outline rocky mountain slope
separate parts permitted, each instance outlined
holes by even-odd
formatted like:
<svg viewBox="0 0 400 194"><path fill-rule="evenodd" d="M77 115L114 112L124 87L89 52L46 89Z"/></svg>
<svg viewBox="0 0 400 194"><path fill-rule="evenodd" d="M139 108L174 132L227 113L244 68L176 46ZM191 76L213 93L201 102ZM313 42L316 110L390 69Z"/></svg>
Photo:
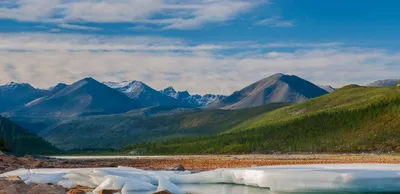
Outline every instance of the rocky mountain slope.
<svg viewBox="0 0 400 194"><path fill-rule="evenodd" d="M391 87L396 85L396 83L400 81L400 79L388 79L384 80L378 80L367 85L368 86L383 87Z"/></svg>
<svg viewBox="0 0 400 194"><path fill-rule="evenodd" d="M319 87L330 93L336 90L338 89L336 88L335 88L329 85L319 85Z"/></svg>
<svg viewBox="0 0 400 194"><path fill-rule="evenodd" d="M48 88L48 91L52 93L56 93L61 90L67 87L68 87L68 85L63 83L60 83L52 87Z"/></svg>
<svg viewBox="0 0 400 194"><path fill-rule="evenodd" d="M297 103L305 101L312 98L327 94L328 92L315 85L310 82L293 75L276 74L269 77L256 82L239 91L234 92L233 94L223 99L210 104L205 108L214 109L218 108L227 109L237 109L260 106L264 104L272 103L277 102L290 102Z"/></svg>

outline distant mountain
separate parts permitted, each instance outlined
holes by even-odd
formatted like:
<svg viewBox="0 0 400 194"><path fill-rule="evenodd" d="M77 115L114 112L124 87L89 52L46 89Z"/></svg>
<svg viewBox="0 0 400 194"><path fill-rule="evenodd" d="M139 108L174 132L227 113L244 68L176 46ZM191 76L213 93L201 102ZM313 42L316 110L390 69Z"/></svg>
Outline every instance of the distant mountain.
<svg viewBox="0 0 400 194"><path fill-rule="evenodd" d="M174 88L170 86L160 91L162 93L169 96L182 101L183 103L188 104L192 106L199 107L207 105L217 100L221 100L227 96L219 95L207 94L202 96L197 94L196 95L192 95L187 91L181 91L177 92Z"/></svg>
<svg viewBox="0 0 400 194"><path fill-rule="evenodd" d="M191 96L189 92L187 91L179 91L178 93L177 91L176 98L178 99L182 99L189 98Z"/></svg>
<svg viewBox="0 0 400 194"><path fill-rule="evenodd" d="M138 81L124 81L119 83L115 82L104 82L104 84L128 96L128 97L137 101L145 107L154 106L185 106L185 104L181 103L181 101L155 90L142 82Z"/></svg>
<svg viewBox="0 0 400 194"><path fill-rule="evenodd" d="M233 94L223 99L210 104L205 108L210 108L237 109L253 107L260 106L264 104L279 102L292 102L297 103L305 101L308 99L320 96L328 93L328 92L308 81L293 75L276 74L261 80L239 91L234 92Z"/></svg>
<svg viewBox="0 0 400 194"><path fill-rule="evenodd" d="M159 91L165 95L175 98L177 98L177 94L178 94L176 90L175 90L172 86L168 87L162 90Z"/></svg>
<svg viewBox="0 0 400 194"><path fill-rule="evenodd" d="M327 85L319 85L319 87L330 93L336 90L336 88L331 87L333 86Z"/></svg>
<svg viewBox="0 0 400 194"><path fill-rule="evenodd" d="M25 104L31 101L41 97L47 94L48 92L49 91L34 88L30 85L26 83L16 83L12 82L4 85L0 85L0 112L3 112L11 110L17 108L21 107Z"/></svg>
<svg viewBox="0 0 400 194"><path fill-rule="evenodd" d="M48 88L48 89L51 93L55 93L67 87L69 85L62 83L60 83L52 87Z"/></svg>
<svg viewBox="0 0 400 194"><path fill-rule="evenodd" d="M37 99L27 104L22 108L6 113L13 116L26 117L65 117L89 115L123 113L141 107L141 105L135 101L115 90L110 88L103 84L102 84L91 78L85 78L54 93Z"/></svg>
<svg viewBox="0 0 400 194"><path fill-rule="evenodd" d="M60 151L49 143L45 141L39 137L33 134L26 131L13 122L5 118L0 116L0 149L4 149L4 145L8 151L10 151L14 154L18 156L22 156L26 154L54 154L60 152Z"/></svg>
<svg viewBox="0 0 400 194"><path fill-rule="evenodd" d="M400 79L387 79L385 80L379 80L371 83L366 86L384 87L391 87L396 85L396 83L400 81Z"/></svg>
<svg viewBox="0 0 400 194"><path fill-rule="evenodd" d="M200 95L193 95L189 97L184 99L184 101L185 99L188 103L193 104L200 106L206 106L216 101L222 100L222 99L226 98L226 96L220 95L207 94L202 96Z"/></svg>

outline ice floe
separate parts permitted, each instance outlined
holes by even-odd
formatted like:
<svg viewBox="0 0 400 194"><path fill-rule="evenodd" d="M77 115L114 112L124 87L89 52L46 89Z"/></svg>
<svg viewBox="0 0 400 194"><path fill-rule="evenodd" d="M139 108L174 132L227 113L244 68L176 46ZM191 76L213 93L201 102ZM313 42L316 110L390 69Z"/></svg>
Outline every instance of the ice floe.
<svg viewBox="0 0 400 194"><path fill-rule="evenodd" d="M106 168L64 169L21 169L1 174L0 177L14 176L18 176L28 184L37 183L48 183L57 184L67 188L72 188L78 185L94 188L94 194L103 189L120 190L122 194L135 193L149 193L159 190L168 190L173 193L180 194L190 191L192 193L218 193L208 188L213 188L221 193L257 193L261 189L267 192L353 192L400 192L400 165L394 164L333 164L331 165L296 165L263 167L243 168L221 169L197 173L192 173L188 171L183 172L161 171L147 171L128 167ZM203 185L205 189L201 189Z"/></svg>

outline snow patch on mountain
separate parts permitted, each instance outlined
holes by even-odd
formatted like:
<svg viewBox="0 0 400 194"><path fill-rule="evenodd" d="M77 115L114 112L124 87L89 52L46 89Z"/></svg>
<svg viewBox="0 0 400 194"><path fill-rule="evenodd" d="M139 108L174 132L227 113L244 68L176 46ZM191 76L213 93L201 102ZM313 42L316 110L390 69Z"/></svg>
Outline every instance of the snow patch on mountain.
<svg viewBox="0 0 400 194"><path fill-rule="evenodd" d="M203 95L197 95L199 94L192 95L187 91L178 91L178 92L171 86L159 91L166 95L167 95L176 99L182 100L184 102L193 106L204 106L209 104L217 100L220 100L226 97L227 96L220 95L208 94L201 96Z"/></svg>
<svg viewBox="0 0 400 194"><path fill-rule="evenodd" d="M168 87L162 90L160 90L160 92L166 95L174 98L177 99L177 95L178 95L177 91L171 86Z"/></svg>

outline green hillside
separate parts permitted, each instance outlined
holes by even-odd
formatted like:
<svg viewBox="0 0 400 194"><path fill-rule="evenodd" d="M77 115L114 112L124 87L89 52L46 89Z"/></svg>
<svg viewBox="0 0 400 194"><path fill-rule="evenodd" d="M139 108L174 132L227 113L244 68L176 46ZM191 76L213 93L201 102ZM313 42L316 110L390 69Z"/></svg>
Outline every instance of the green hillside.
<svg viewBox="0 0 400 194"><path fill-rule="evenodd" d="M39 137L33 134L28 132L9 120L0 116L0 149L6 148L10 151L19 156L27 154L52 154L57 153L60 151L50 144Z"/></svg>
<svg viewBox="0 0 400 194"><path fill-rule="evenodd" d="M178 138L165 142L137 144L125 147L123 151L146 150L148 154L174 154L239 153L263 153L286 152L387 152L391 151L400 152L400 91L396 88L361 87L354 85L349 85L330 94L301 103L265 113L245 121L220 134L188 138Z"/></svg>
<svg viewBox="0 0 400 194"><path fill-rule="evenodd" d="M87 117L67 121L60 123L40 132L40 135L58 147L64 149L89 148L119 148L134 143L164 140L172 138L198 136L202 135L217 134L234 127L251 118L270 111L286 106L291 105L288 103L276 103L255 108L238 110L186 110L182 112L170 114L166 114L167 109L159 108L151 111L146 109L146 115L153 115L151 116L142 116L136 112L133 112L125 114ZM163 114L157 114L158 111Z"/></svg>

